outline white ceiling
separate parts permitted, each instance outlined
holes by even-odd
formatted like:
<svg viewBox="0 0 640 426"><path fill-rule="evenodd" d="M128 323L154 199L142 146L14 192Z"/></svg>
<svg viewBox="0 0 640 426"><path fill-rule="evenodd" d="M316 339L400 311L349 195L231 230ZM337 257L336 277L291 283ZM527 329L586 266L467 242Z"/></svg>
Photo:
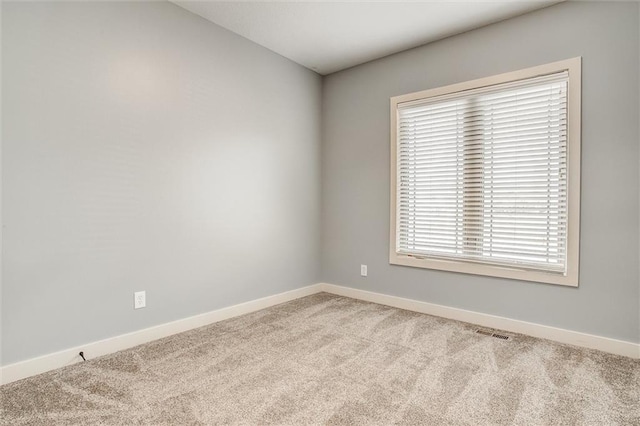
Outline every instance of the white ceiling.
<svg viewBox="0 0 640 426"><path fill-rule="evenodd" d="M382 2L360 1L316 2L302 1L276 2L272 1L194 1L172 0L178 5L248 39L323 75L331 73L391 54L512 17L559 2L558 0L524 1L515 0L505 1L390 1Z"/></svg>

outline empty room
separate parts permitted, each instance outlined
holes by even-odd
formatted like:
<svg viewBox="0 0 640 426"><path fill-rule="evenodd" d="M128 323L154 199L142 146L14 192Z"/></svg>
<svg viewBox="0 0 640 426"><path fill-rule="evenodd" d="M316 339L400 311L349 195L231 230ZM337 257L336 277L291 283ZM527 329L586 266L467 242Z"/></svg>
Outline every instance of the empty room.
<svg viewBox="0 0 640 426"><path fill-rule="evenodd" d="M1 1L1 148L0 425L640 425L640 3L609 1L121 1Z"/></svg>

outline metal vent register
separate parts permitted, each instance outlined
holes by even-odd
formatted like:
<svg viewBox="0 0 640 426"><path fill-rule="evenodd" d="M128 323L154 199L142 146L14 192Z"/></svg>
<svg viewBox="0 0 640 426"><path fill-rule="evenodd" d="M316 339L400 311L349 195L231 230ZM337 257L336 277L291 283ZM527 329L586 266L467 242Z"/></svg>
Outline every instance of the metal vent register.
<svg viewBox="0 0 640 426"><path fill-rule="evenodd" d="M509 336L497 333L494 333L490 331L482 330L479 329L475 331L477 332L475 333L479 334L504 340L509 340L512 338Z"/></svg>

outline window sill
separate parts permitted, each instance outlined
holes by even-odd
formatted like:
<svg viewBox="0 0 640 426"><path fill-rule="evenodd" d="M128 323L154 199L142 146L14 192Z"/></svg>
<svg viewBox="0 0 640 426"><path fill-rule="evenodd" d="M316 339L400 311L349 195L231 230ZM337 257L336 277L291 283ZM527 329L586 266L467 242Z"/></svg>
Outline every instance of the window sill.
<svg viewBox="0 0 640 426"><path fill-rule="evenodd" d="M391 250L389 262L393 265L397 265L436 270L447 271L469 274L528 281L574 287L578 287L578 276L577 271L569 271L566 275L562 274L500 266L475 263L468 261L459 261L429 258L419 258L397 253Z"/></svg>

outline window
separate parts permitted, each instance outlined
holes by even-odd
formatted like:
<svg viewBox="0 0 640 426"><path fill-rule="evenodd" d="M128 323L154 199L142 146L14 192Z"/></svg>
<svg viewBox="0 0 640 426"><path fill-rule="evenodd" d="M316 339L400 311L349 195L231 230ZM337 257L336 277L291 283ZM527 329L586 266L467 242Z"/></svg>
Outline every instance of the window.
<svg viewBox="0 0 640 426"><path fill-rule="evenodd" d="M390 262L394 264L574 286L578 286L580 163L580 113L581 57L459 84L391 98L391 227Z"/></svg>

